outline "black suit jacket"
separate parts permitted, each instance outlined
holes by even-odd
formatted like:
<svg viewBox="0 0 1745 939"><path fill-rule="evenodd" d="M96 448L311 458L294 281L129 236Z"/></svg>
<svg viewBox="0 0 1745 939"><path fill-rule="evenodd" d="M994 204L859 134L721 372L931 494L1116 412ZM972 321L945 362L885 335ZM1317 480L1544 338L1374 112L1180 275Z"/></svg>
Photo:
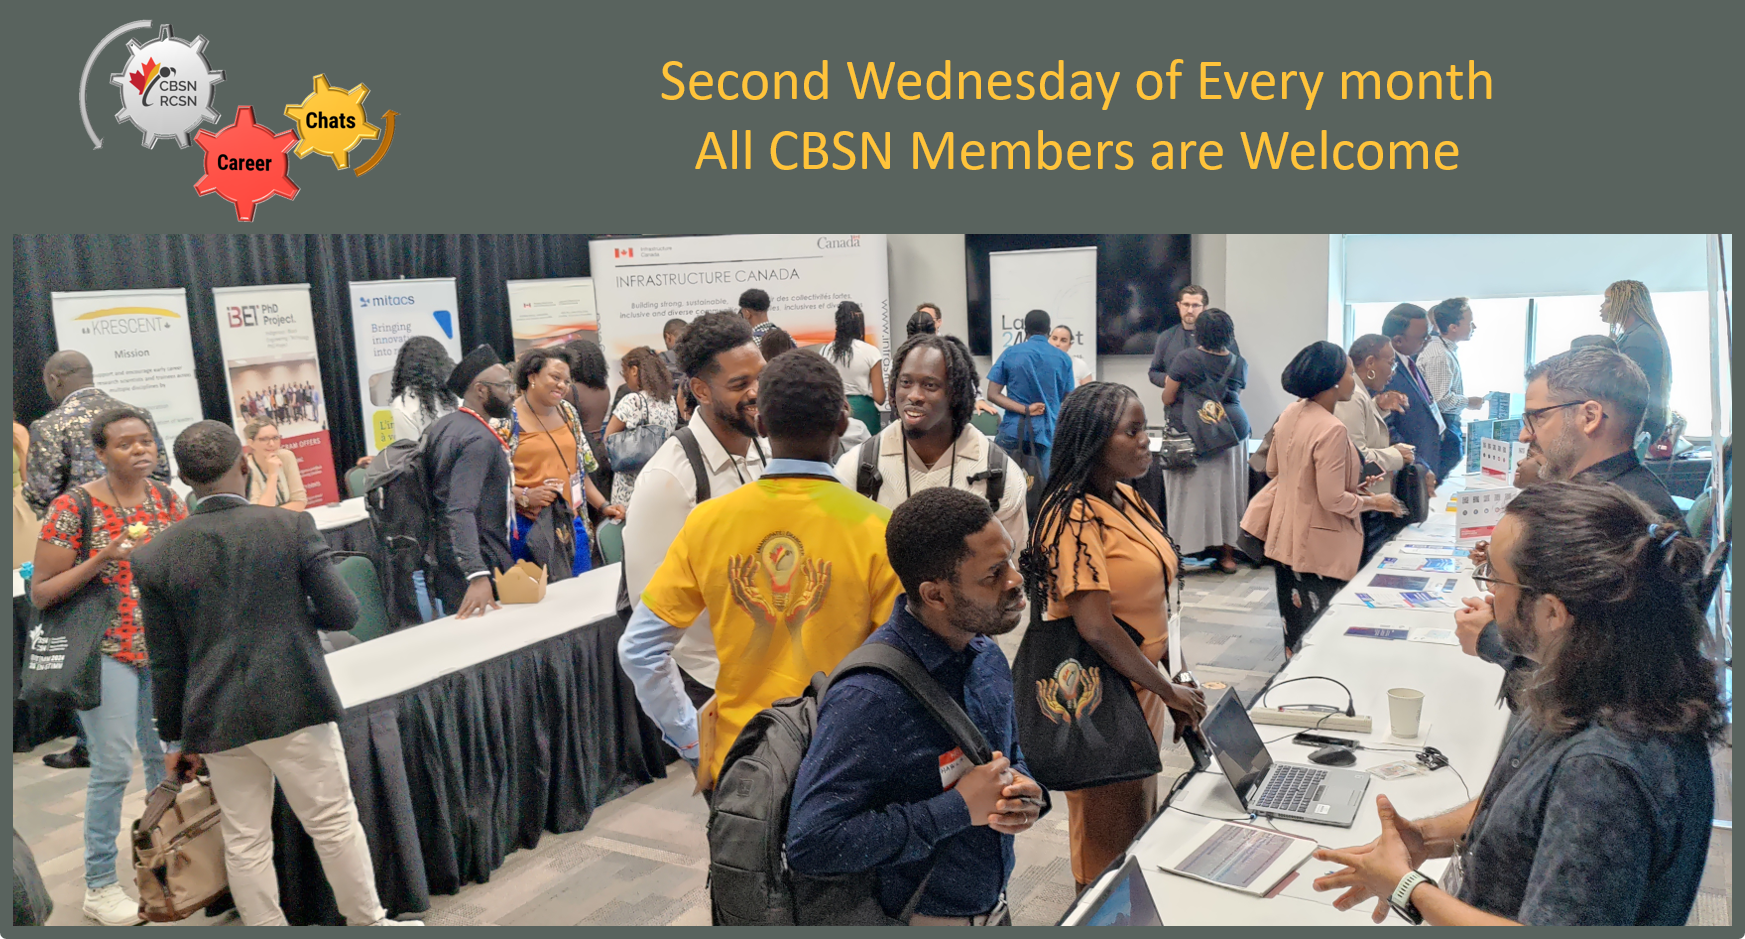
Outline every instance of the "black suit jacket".
<svg viewBox="0 0 1745 939"><path fill-rule="evenodd" d="M1442 433L1437 426L1435 405L1427 398L1409 371L1402 356L1385 390L1402 392L1408 398L1409 406L1405 412L1388 413L1384 419L1390 430L1393 443L1405 443L1415 448L1414 462L1433 468L1440 453Z"/></svg>
<svg viewBox="0 0 1745 939"><path fill-rule="evenodd" d="M434 591L452 614L457 609L472 573L505 569L512 564L508 534L511 465L501 439L472 414L456 410L440 419L428 429L427 453L436 535Z"/></svg>
<svg viewBox="0 0 1745 939"><path fill-rule="evenodd" d="M131 555L151 664L155 711L160 735L192 752L220 752L339 719L343 709L324 660L317 630L349 630L357 623L359 603L332 566L331 551L306 513L248 504L239 499L220 496L204 499L187 519L163 531Z"/></svg>

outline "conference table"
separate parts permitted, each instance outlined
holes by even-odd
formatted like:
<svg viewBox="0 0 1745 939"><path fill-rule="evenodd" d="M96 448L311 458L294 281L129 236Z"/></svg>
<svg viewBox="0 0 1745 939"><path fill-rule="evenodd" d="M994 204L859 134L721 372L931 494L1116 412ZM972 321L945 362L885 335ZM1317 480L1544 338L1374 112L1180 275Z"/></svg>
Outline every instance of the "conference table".
<svg viewBox="0 0 1745 939"><path fill-rule="evenodd" d="M27 633L35 624L36 612L27 595L24 580L17 569L12 572L14 607L14 711L13 744L14 752L27 752L49 741L74 735L77 731L76 718L71 712L28 705L17 699ZM308 509L324 539L335 550L369 555L379 572L382 568L380 549L362 497Z"/></svg>
<svg viewBox="0 0 1745 939"><path fill-rule="evenodd" d="M1349 687L1357 714L1372 717L1371 733L1320 729L1321 734L1356 739L1365 746L1414 752L1359 749L1353 770L1365 770L1402 759L1429 745L1447 756L1451 767L1386 781L1372 776L1354 826L1346 828L1273 819L1270 823L1286 833L1315 839L1324 847L1339 848L1366 844L1380 835L1374 797L1384 793L1404 817L1417 818L1456 808L1480 794L1505 735L1510 713L1497 699L1503 673L1499 667L1464 654L1457 645L1345 635L1350 626L1376 626L1454 630L1450 611L1371 608L1354 599L1357 593L1380 594L1367 586L1385 557L1412 557L1397 548L1405 543L1455 543L1454 515L1440 512L1391 541L1342 591L1262 697L1267 708L1296 704L1347 706L1346 692L1330 681L1284 681L1313 675L1335 679ZM1369 925L1372 902L1342 913L1331 904L1342 891L1315 894L1308 883L1338 866L1309 858L1277 895L1267 899L1159 870L1150 862L1219 823L1189 813L1221 819L1245 819L1247 814L1215 762L1211 771L1195 772L1137 838L1127 854L1137 856L1163 923L1170 926L1247 925ZM1387 691L1401 686L1424 692L1420 731L1414 740L1391 734ZM1293 743L1291 737L1305 728L1256 723L1273 761L1304 763L1314 748ZM1062 923L1071 926L1087 916L1101 892L1118 873L1124 855L1068 911ZM1434 581L1457 577L1452 603L1481 593L1471 580L1472 564L1462 559L1462 573L1431 575ZM1434 859L1422 868L1427 875L1439 878L1448 862ZM1434 504L1444 508L1452 491L1445 487ZM1208 706L1217 701L1224 692L1208 692ZM1404 925L1404 921L1391 913L1386 923ZM1268 819L1252 823L1267 829Z"/></svg>
<svg viewBox="0 0 1745 939"><path fill-rule="evenodd" d="M535 847L543 833L579 831L599 805L663 776L670 754L657 729L640 711L633 688L619 667L615 647L624 627L615 610L619 570L615 564L554 584L538 604L510 605L465 622L451 617L402 630L325 656L345 711L340 726L359 814L369 842L381 901L391 916L425 911L431 894L453 893L466 883L485 882L512 850ZM285 914L293 925L342 923L314 849L281 795L275 810L276 859Z"/></svg>

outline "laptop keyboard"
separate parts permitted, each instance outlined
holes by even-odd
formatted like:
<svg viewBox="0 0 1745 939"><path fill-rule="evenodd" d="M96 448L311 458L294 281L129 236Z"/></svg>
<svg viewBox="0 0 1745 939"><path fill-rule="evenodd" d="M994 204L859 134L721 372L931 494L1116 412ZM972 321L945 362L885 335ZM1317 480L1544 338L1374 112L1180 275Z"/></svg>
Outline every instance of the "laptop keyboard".
<svg viewBox="0 0 1745 939"><path fill-rule="evenodd" d="M1317 800L1323 791L1327 773L1322 770L1290 765L1278 765L1270 774L1264 790L1256 802L1256 807L1276 811L1303 813Z"/></svg>

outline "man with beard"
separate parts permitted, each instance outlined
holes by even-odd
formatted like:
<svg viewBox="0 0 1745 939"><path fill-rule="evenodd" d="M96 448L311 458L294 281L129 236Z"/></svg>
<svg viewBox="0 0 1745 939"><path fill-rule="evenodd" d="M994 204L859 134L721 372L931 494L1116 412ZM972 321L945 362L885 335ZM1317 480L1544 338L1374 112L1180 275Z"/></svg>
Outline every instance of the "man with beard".
<svg viewBox="0 0 1745 939"><path fill-rule="evenodd" d="M1022 579L1009 560L1014 543L985 500L954 488L934 488L914 495L893 512L886 531L886 553L904 588L888 621L867 640L892 646L914 658L965 711L993 751L991 762L973 767L944 727L897 680L878 672L857 671L832 684L821 701L817 725L796 781L787 836L787 860L794 871L815 877L875 873L882 907L893 918L912 908L911 925L1004 925L1010 922L1003 895L1014 865L1014 835L1030 828L1047 807L1045 792L1028 775L1016 740L1012 676L1003 653L992 638L1015 630L1023 607Z"/></svg>
<svg viewBox="0 0 1745 939"><path fill-rule="evenodd" d="M437 420L426 431L426 456L435 518L437 567L433 579L433 593L443 609L465 619L500 607L495 598L492 571L506 569L511 563L508 529L511 511L511 468L507 444L486 421L509 417L515 383L491 346L481 345L462 360L450 375L447 388L462 400L459 409Z"/></svg>
<svg viewBox="0 0 1745 939"><path fill-rule="evenodd" d="M1391 907L1409 920L1441 925L1683 925L1689 918L1703 873L1714 808L1714 777L1708 747L1726 734L1726 712L1716 680L1717 664L1702 653L1707 624L1691 597L1690 585L1700 574L1704 550L1634 497L1611 485L1544 481L1513 500L1495 531L1490 557L1474 576L1491 594L1508 647L1539 664L1533 685L1525 691L1526 715L1506 740L1480 797L1447 814L1408 822L1383 797L1377 799L1382 836L1365 847L1316 851L1317 858L1347 866L1314 882L1316 890L1346 889L1334 905L1343 910L1377 897L1373 918L1379 923ZM1453 857L1440 885L1416 871L1426 859Z"/></svg>
<svg viewBox="0 0 1745 939"><path fill-rule="evenodd" d="M767 462L768 444L756 434L757 381L766 363L753 339L753 328L735 311L707 314L689 325L673 349L688 387L697 404L687 425L662 444L638 476L638 483L627 510L624 532L624 575L628 598L640 598L691 512L699 504L759 478ZM688 629L672 651L691 704L700 708L712 696L720 665L705 611L694 628Z"/></svg>
<svg viewBox="0 0 1745 939"><path fill-rule="evenodd" d="M1541 479L1567 480L1579 476L1587 482L1612 482L1648 504L1661 518L1681 523L1683 515L1661 481L1636 458L1633 445L1649 401L1649 385L1641 369L1626 355L1602 348L1586 347L1559 354L1540 363L1529 374L1519 441L1530 444L1530 454L1539 458Z"/></svg>
<svg viewBox="0 0 1745 939"><path fill-rule="evenodd" d="M921 491L937 487L957 488L985 498L1015 545L1028 544L1028 529L1022 473L1010 457L971 424L979 381L970 354L957 338L920 333L900 346L892 361L892 387L897 419L874 438L848 451L836 464L837 477L869 498L893 510Z"/></svg>

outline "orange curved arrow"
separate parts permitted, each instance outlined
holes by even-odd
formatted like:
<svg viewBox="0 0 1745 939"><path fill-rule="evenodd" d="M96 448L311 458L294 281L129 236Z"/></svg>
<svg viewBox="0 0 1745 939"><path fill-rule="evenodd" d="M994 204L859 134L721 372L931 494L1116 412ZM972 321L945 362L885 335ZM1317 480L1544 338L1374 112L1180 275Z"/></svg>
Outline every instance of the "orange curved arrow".
<svg viewBox="0 0 1745 939"><path fill-rule="evenodd" d="M392 141L397 112L389 110L384 113L385 129L380 143L368 160L354 170L356 176L360 177L371 170L380 160L387 151Z"/></svg>

